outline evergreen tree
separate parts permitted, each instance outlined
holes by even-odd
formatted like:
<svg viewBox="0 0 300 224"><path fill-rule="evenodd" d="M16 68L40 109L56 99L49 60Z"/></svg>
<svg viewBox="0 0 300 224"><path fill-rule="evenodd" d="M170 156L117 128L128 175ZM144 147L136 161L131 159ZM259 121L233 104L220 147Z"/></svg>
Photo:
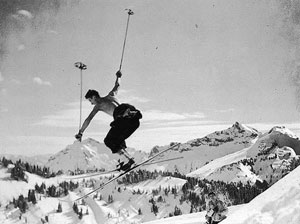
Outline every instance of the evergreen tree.
<svg viewBox="0 0 300 224"><path fill-rule="evenodd" d="M113 201L113 197L114 196L110 195L108 197L108 203L113 203L114 199Z"/></svg>
<svg viewBox="0 0 300 224"><path fill-rule="evenodd" d="M73 210L77 215L79 211L78 208L78 207L76 203L74 203L73 206Z"/></svg>
<svg viewBox="0 0 300 224"><path fill-rule="evenodd" d="M62 212L62 206L60 202L58 205L58 207L57 212L60 213Z"/></svg>
<svg viewBox="0 0 300 224"><path fill-rule="evenodd" d="M37 202L35 194L35 191L34 190L30 191L32 192L31 195L31 202L34 204L38 203Z"/></svg>
<svg viewBox="0 0 300 224"><path fill-rule="evenodd" d="M142 212L140 207L138 210L138 215L142 215Z"/></svg>

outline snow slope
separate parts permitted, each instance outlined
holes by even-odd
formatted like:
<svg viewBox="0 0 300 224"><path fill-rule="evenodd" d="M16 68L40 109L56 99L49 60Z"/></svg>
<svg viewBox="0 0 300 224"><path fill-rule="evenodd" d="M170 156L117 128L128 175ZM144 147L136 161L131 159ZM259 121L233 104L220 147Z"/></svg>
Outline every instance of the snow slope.
<svg viewBox="0 0 300 224"><path fill-rule="evenodd" d="M229 165L231 164L239 161L246 158L247 151L249 148L249 147L242 150L236 152L214 160L202 167L186 175L190 177L195 177L203 179L208 177L211 174L215 172L216 172L217 169L225 165Z"/></svg>
<svg viewBox="0 0 300 224"><path fill-rule="evenodd" d="M3 205L13 200L11 199L16 198L21 194L25 195L27 196L29 188L30 189L34 189L36 183L40 185L44 183L49 186L53 185L57 185L61 180L61 177L48 178L48 179L40 177L36 175L25 172L25 173L28 177L28 183L21 181L11 180L10 175L6 168L0 168L0 201Z"/></svg>
<svg viewBox="0 0 300 224"><path fill-rule="evenodd" d="M280 180L267 190L255 198L250 202L246 204L240 209L223 221L222 224L279 224L296 224L300 223L300 167L298 167L293 171L289 174Z"/></svg>
<svg viewBox="0 0 300 224"><path fill-rule="evenodd" d="M204 224L206 223L206 219L205 218L206 212L204 211L202 212L201 212L189 214L178 216L157 220L146 222L142 223L145 224ZM240 204L239 206L232 206L228 208L228 213L229 215L233 213L241 208Z"/></svg>
<svg viewBox="0 0 300 224"><path fill-rule="evenodd" d="M300 222L300 166L280 180L264 192L247 204L230 207L227 219L221 222L223 224L299 224ZM168 218L144 223L145 224L200 224L204 223L205 212L190 214L177 217Z"/></svg>

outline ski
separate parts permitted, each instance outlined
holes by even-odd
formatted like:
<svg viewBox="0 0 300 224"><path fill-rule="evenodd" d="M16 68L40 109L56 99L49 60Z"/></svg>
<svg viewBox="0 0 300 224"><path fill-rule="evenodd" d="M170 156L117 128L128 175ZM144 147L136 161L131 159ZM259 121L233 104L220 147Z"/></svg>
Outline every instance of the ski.
<svg viewBox="0 0 300 224"><path fill-rule="evenodd" d="M118 171L118 169L114 169L114 170L99 172L94 173L90 174L74 175L75 176L64 177L64 179L72 180L76 179L80 179L92 177L103 175L111 173ZM143 166L155 164L159 163L164 162L180 159L184 158L182 157L176 157L174 158L167 159L163 160L160 160L154 161L150 163L146 163L141 166Z"/></svg>
<svg viewBox="0 0 300 224"><path fill-rule="evenodd" d="M177 157L163 160L159 160L144 164L143 166L145 166L159 163L164 162L175 160L181 159L185 157L180 156L182 157Z"/></svg>
<svg viewBox="0 0 300 224"><path fill-rule="evenodd" d="M114 170L105 171L101 172L97 172L90 174L74 175L75 176L63 177L66 179L71 180L76 179L80 179L85 178L92 177L96 176L101 175L112 173L118 171L118 169L114 169Z"/></svg>
<svg viewBox="0 0 300 224"><path fill-rule="evenodd" d="M88 196L93 193L104 188L107 185L125 175L135 169L146 164L158 156L169 150L174 148L179 145L181 144L179 143L177 143L159 152L147 159L143 161L142 162L135 165L129 169L123 172L109 180L93 190L82 196L76 199L75 201L77 201L87 197Z"/></svg>

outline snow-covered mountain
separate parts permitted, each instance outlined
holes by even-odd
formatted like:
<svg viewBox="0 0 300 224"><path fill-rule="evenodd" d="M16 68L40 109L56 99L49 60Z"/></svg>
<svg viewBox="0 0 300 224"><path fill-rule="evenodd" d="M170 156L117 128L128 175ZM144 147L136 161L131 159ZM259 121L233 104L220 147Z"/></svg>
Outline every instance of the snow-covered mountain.
<svg viewBox="0 0 300 224"><path fill-rule="evenodd" d="M276 182L278 180L289 171L289 167L293 159L300 155L298 151L300 144L299 138L288 129L284 127L274 127L269 132L259 136L255 143L251 146L235 153L229 154L222 158L215 160L191 173L188 176L203 178L210 180L219 180L227 182L238 182L240 181L244 183L248 182L255 183L257 180L262 181L264 180L270 183Z"/></svg>
<svg viewBox="0 0 300 224"><path fill-rule="evenodd" d="M76 141L72 144L68 146L63 150L50 157L45 165L49 167L54 171L61 170L65 172L72 171L81 170L85 172L89 171L102 170L110 170L115 169L117 164L120 157L118 154L112 154L111 150L102 143L89 138L82 141L83 142ZM135 158L137 162L148 155L145 152L137 151L133 149L129 148L128 151Z"/></svg>
<svg viewBox="0 0 300 224"><path fill-rule="evenodd" d="M147 167L150 170L156 169L164 171L177 171L183 174L186 174L202 166L210 161L241 150L246 147L251 146L259 133L254 129L236 122L233 126L221 131L217 131L202 138L192 140L186 143L180 144L180 147L171 150L158 158L156 159L167 159L179 157L184 157L180 162L180 166L176 160ZM76 141L65 149L50 157L46 165L50 167L53 171L61 170L65 172L70 171L81 170L85 171L92 170L110 170L115 168L119 157L117 154L112 154L110 150L104 144L89 138L81 142ZM128 149L128 152L134 157L136 162L138 162L155 153L170 146L168 145L160 147L157 146L152 149L149 156L146 152L137 151L133 149Z"/></svg>
<svg viewBox="0 0 300 224"><path fill-rule="evenodd" d="M153 220L152 223L204 223L205 212L164 219L178 206L184 215L190 212L191 206L188 201L180 201L183 194L182 186L187 180L179 178L158 176L154 179L146 179L137 183L125 184L115 181L105 188L101 192L86 199L85 204L79 204L81 209L88 210L89 214L83 216L80 221L72 209L72 204L74 200L107 180L113 174L105 175L99 175L91 177L84 175L80 178L73 180L82 182L79 188L63 198L50 198L44 195L39 195L37 205L31 205L26 213L20 219L16 209L12 208L7 209L3 206L0 207L0 222L7 224L15 223L20 224L25 222L32 223L40 223L40 217L48 216L50 223L80 223L84 224L97 223L140 223ZM282 127L274 127L268 133L262 134L253 128L237 123L227 129L215 132L206 136L183 143L160 156L158 160L172 159L181 156L181 159L144 166L143 169L150 171L160 170L173 172L175 171L202 179L214 180L252 182L253 184L257 180L266 181L272 184L281 178L287 180L290 162L298 155L299 143L299 138L286 128ZM80 169L85 171L99 169L114 169L119 156L114 154L104 145L92 139L87 139L81 142L75 142L50 158L46 166L50 166L52 170L62 170L66 171ZM7 169L0 168L0 203L4 205L13 198L21 194L26 195L27 191L34 188L35 182L57 185L61 182L72 178L64 175L47 179L28 173L28 183L10 179L10 175ZM245 205L230 207L228 221L233 213L239 217L239 211L243 214L249 207ZM275 223L277 222L268 222L266 209L268 204L257 208L255 215L258 221L260 217L260 213L264 213L264 222L255 223ZM139 161L149 156L149 154L131 149L127 150ZM287 209L287 199L279 193L277 198L283 202L279 203L273 209ZM159 213L153 214L151 201L153 197L159 209ZM151 153L157 153L170 145L159 147L154 147ZM292 191L295 198L298 191L282 184L278 189L284 187ZM196 187L190 192L199 195L203 189ZM58 203L62 203L63 213L57 213L56 211ZM166 193L164 189L169 189L171 193L176 188L179 194ZM281 223L282 219L277 215L275 220ZM293 221L299 221L299 217L289 223L298 223ZM240 223L254 223L248 220ZM295 183L291 182L294 187L299 186ZM145 173L144 177L148 175L146 171L140 171ZM262 203L263 198L256 202ZM277 194L273 190L271 194ZM112 201L107 198L113 197Z"/></svg>
<svg viewBox="0 0 300 224"><path fill-rule="evenodd" d="M165 159L177 157L185 157L179 161L181 162L175 161L171 161L164 165L160 167L161 170L173 172L175 171L183 174L187 174L193 171L198 169L206 164L210 162L228 155L234 153L236 153L252 145L256 142L259 132L253 128L241 124L237 122L227 129L215 132L208 135L204 137L192 140L185 143L180 144L180 147L174 149L169 151L161 157ZM151 153L154 153L163 149L159 147L154 147ZM162 147L164 148L168 146Z"/></svg>
<svg viewBox="0 0 300 224"><path fill-rule="evenodd" d="M230 127L224 130L214 132L204 137L191 140L161 155L157 160L166 160L174 158L181 157L180 162L173 160L166 162L147 166L144 168L150 171L158 170L163 171L178 172L192 177L203 178L210 180L221 180L227 182L249 181L254 183L258 180L275 181L281 178L280 172L285 169L287 170L291 161L295 156L300 154L300 143L299 138L288 129L284 127L274 127L269 132L262 134L254 128L237 122ZM65 172L72 171L81 170L85 172L99 170L110 170L115 168L118 160L120 156L112 153L104 144L89 138L80 142L76 141L58 153L50 157L45 165L49 167L54 171L61 170ZM164 146L155 146L149 154L129 148L128 150L138 162L157 152L169 147L172 144ZM272 175L276 173L279 175Z"/></svg>

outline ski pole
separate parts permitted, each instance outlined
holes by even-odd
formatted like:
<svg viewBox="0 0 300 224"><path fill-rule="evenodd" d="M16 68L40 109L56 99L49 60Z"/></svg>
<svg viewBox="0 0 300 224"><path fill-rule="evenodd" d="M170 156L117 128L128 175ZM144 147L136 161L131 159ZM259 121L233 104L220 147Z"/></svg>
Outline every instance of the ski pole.
<svg viewBox="0 0 300 224"><path fill-rule="evenodd" d="M81 62L76 62L75 64L75 68L76 66L79 70L80 68L80 112L79 127L79 131L81 127L82 113L82 84L83 80L82 75L82 70L86 70L87 68L87 66Z"/></svg>
<svg viewBox="0 0 300 224"><path fill-rule="evenodd" d="M130 16L134 14L134 12L130 9L125 9L128 10L128 15L126 28L124 41L123 46L122 52L120 65L119 70L121 70L123 60L125 48L127 38L127 34L129 25L129 22Z"/></svg>

